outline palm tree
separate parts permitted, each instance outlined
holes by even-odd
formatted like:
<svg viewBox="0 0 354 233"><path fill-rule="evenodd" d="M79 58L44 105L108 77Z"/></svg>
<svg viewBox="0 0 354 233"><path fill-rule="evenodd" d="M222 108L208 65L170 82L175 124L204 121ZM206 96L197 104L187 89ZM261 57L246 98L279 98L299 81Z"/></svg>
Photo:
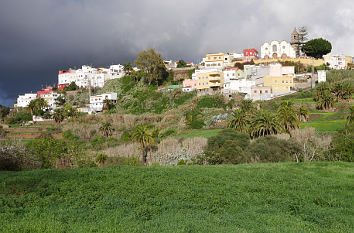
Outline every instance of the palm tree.
<svg viewBox="0 0 354 233"><path fill-rule="evenodd" d="M298 109L297 116L299 120L305 122L309 119L310 113L308 109L309 108L307 108L303 105Z"/></svg>
<svg viewBox="0 0 354 233"><path fill-rule="evenodd" d="M48 105L48 104L45 99L41 98L37 98L37 99L32 100L29 104L28 108L31 114L32 115L39 116L43 114L43 109L47 107Z"/></svg>
<svg viewBox="0 0 354 233"><path fill-rule="evenodd" d="M297 117L297 112L295 108L293 107L293 103L288 101L284 102L278 107L277 114L279 122L284 130L289 134L291 129L295 129L299 127L299 121Z"/></svg>
<svg viewBox="0 0 354 233"><path fill-rule="evenodd" d="M103 109L105 110L109 110L113 109L114 105L114 104L113 100L105 99L103 102Z"/></svg>
<svg viewBox="0 0 354 233"><path fill-rule="evenodd" d="M328 83L326 82L323 82L319 83L316 87L316 93L315 100L318 101L322 98L325 92L330 91L330 88Z"/></svg>
<svg viewBox="0 0 354 233"><path fill-rule="evenodd" d="M56 109L54 110L53 119L54 119L56 123L60 123L65 119L65 115L63 110L61 109Z"/></svg>
<svg viewBox="0 0 354 233"><path fill-rule="evenodd" d="M146 125L140 125L136 127L132 135L133 140L134 140L140 144L142 152L143 161L146 166L147 160L147 156L148 148L155 143L152 133L148 128Z"/></svg>
<svg viewBox="0 0 354 233"><path fill-rule="evenodd" d="M342 83L338 83L334 84L331 88L331 91L335 96L337 100L342 99L343 99L344 95L345 95L344 92L344 87Z"/></svg>
<svg viewBox="0 0 354 233"><path fill-rule="evenodd" d="M247 114L248 113L253 113L255 109L253 105L253 104L252 100L244 99L240 102L239 106L242 111Z"/></svg>
<svg viewBox="0 0 354 233"><path fill-rule="evenodd" d="M231 118L229 118L228 125L229 128L232 128L241 133L247 130L246 127L247 129L248 120L246 116L246 113L240 109L238 109L231 113Z"/></svg>
<svg viewBox="0 0 354 233"><path fill-rule="evenodd" d="M343 99L350 99L353 93L353 87L351 82L350 81L346 81L348 82L343 83Z"/></svg>
<svg viewBox="0 0 354 233"><path fill-rule="evenodd" d="M95 160L97 164L98 163L99 166L102 167L107 159L108 159L108 156L104 154L99 154L96 158Z"/></svg>
<svg viewBox="0 0 354 233"><path fill-rule="evenodd" d="M329 109L333 108L334 104L334 98L332 94L331 94L329 90L325 90L319 98L317 102L317 108L323 110Z"/></svg>
<svg viewBox="0 0 354 233"><path fill-rule="evenodd" d="M128 75L130 75L133 70L133 68L130 62L128 62L124 64L124 72Z"/></svg>
<svg viewBox="0 0 354 233"><path fill-rule="evenodd" d="M106 137L112 136L114 129L112 126L112 124L108 121L104 121L101 125L99 129L103 134Z"/></svg>
<svg viewBox="0 0 354 233"><path fill-rule="evenodd" d="M271 112L260 110L253 118L251 121L250 127L250 131L249 132L251 137L254 137L252 138L263 136L276 134L281 131L281 128L277 118L276 115L272 114Z"/></svg>
<svg viewBox="0 0 354 233"><path fill-rule="evenodd" d="M349 110L350 110L348 117L347 115L347 120L346 125L350 125L354 123L354 105L352 105Z"/></svg>

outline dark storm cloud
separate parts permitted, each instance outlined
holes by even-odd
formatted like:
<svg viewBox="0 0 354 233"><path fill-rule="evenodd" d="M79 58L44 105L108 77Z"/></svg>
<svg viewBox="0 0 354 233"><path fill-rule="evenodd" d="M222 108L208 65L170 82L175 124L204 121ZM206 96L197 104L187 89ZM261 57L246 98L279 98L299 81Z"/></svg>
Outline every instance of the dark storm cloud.
<svg viewBox="0 0 354 233"><path fill-rule="evenodd" d="M244 48L251 47L259 48L263 42L273 40L288 40L291 32L295 26L307 25L312 37L321 36L331 40L335 53L345 53L354 55L354 49L352 44L354 40L353 1L340 0L336 1L295 1L289 0L277 1L269 0L259 1L253 0L245 1L223 0L218 1L208 0L179 1L157 0L132 0L128 1L112 0L11 0L0 3L0 104L11 104L18 94L37 90L43 85L55 83L57 79L57 70L88 64L96 66L107 66L114 63L123 63L134 60L138 51L154 47L168 59L182 59L198 62L206 52L240 51Z"/></svg>

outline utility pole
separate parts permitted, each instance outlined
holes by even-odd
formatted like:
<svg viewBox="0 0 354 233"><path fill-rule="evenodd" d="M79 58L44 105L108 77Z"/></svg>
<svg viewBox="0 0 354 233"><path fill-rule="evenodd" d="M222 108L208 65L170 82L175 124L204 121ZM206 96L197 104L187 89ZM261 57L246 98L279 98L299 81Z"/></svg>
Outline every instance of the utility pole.
<svg viewBox="0 0 354 233"><path fill-rule="evenodd" d="M314 86L314 61L312 61L312 70L311 83L311 87L313 90Z"/></svg>

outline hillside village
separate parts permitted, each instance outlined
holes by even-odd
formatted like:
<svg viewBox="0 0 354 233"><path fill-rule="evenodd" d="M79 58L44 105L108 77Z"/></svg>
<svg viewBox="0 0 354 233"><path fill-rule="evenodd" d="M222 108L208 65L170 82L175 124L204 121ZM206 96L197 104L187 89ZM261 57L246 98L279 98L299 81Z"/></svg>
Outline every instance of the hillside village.
<svg viewBox="0 0 354 233"><path fill-rule="evenodd" d="M160 90L180 88L184 92L191 92L196 91L198 96L220 93L229 98L235 93L242 94L245 99L258 100L268 100L294 93L299 90L314 87L316 83L325 82L327 69L344 70L353 69L354 58L346 55L326 55L321 59L316 59L305 55L300 49L302 35L296 29L292 32L290 42L284 41L273 41L264 43L259 52L256 48L244 49L242 53L231 52L225 53L208 53L199 64L185 63L180 69L177 61L164 60L165 67L173 76L174 81L178 81L179 85L172 85L160 88ZM110 80L119 79L125 76L127 71L123 65L118 64L105 68L96 68L84 65L79 69L58 70L58 81L55 87L49 86L35 93L27 93L19 96L14 106L16 108L27 108L31 101L37 98L43 98L47 103L46 110L53 112L58 107L57 98L64 98L63 91L70 90L70 85L78 88L89 89L101 89ZM117 101L117 93L108 92L97 95L90 95L85 106L76 106L80 112L94 113L103 111L104 100ZM139 71L138 67L132 67L132 71ZM306 67L301 71L299 67Z"/></svg>
<svg viewBox="0 0 354 233"><path fill-rule="evenodd" d="M352 155L353 91L353 57L342 55L338 56L327 54L332 50L330 42L321 38L304 41L304 37L295 28L289 41L273 41L264 43L259 50L255 48L244 49L242 53L230 52L208 53L196 64L182 60L176 61L164 59L152 49L140 52L134 64L128 63L96 68L85 65L78 69L59 70L57 85L44 87L35 93L20 95L12 109L1 107L0 142L20 144L9 148L22 148L25 155L36 161L29 167L56 168L118 165L122 164L167 165L192 164L206 165L206 164L303 161L353 161ZM317 46L324 49L318 53L311 50ZM320 43L315 46L310 43Z"/></svg>

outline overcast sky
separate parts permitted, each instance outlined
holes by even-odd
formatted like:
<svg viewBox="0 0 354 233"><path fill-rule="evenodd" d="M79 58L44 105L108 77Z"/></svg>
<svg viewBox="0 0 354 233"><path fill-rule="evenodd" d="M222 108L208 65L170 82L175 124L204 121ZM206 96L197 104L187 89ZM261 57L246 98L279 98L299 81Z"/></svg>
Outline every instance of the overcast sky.
<svg viewBox="0 0 354 233"><path fill-rule="evenodd" d="M354 56L354 0L246 0L182 0L176 1L162 0L20 0L0 0L0 105L12 105L18 94L35 91L46 85L56 83L58 70L89 64L100 66L134 61L138 52L153 47L167 59L183 59L187 61L199 62L207 52L224 52L233 51L240 52L245 48L260 48L262 43L273 40L290 40L290 35L295 26L307 26L311 38L322 37L332 42L332 54L345 54Z"/></svg>

